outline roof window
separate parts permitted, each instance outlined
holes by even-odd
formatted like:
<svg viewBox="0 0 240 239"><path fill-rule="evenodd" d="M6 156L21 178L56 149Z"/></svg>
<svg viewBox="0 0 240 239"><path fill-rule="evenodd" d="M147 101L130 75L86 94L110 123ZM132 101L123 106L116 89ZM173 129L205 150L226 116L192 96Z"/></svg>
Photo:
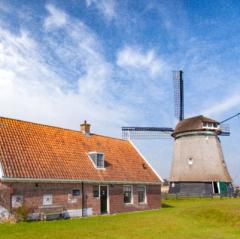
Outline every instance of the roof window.
<svg viewBox="0 0 240 239"><path fill-rule="evenodd" d="M88 154L91 160L96 168L101 169L105 168L104 161L104 154L99 152L89 152Z"/></svg>

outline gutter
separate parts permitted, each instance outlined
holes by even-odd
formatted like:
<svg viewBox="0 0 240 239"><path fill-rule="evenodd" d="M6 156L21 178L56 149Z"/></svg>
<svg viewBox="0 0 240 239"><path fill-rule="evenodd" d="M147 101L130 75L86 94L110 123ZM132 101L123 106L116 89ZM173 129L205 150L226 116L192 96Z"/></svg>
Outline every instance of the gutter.
<svg viewBox="0 0 240 239"><path fill-rule="evenodd" d="M157 182L136 181L131 181L127 180L123 181L116 181L94 180L87 180L69 179L60 179L42 178L26 178L8 177L3 177L1 181L4 182L27 182L32 183L30 182L37 183L35 182L50 183L85 183L92 184L90 183L97 184L137 184L156 185L161 185L161 181Z"/></svg>

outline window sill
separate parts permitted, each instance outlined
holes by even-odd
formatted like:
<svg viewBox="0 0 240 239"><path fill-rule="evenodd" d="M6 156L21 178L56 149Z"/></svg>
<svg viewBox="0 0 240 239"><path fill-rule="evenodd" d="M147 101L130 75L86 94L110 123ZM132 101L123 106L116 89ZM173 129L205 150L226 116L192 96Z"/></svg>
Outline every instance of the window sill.
<svg viewBox="0 0 240 239"><path fill-rule="evenodd" d="M124 203L124 205L129 206L135 204L132 202L130 203Z"/></svg>

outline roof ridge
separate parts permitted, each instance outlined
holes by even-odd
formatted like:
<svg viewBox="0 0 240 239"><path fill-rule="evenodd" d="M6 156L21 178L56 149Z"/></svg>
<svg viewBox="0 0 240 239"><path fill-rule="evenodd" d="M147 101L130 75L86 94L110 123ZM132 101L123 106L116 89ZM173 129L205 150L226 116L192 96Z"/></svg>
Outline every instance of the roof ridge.
<svg viewBox="0 0 240 239"><path fill-rule="evenodd" d="M2 116L0 116L0 119L4 119L14 121L36 125L52 128L53 128L69 131L76 132L80 133L84 135L80 130L77 130L66 128L61 127L57 126L51 125L40 123L28 121L19 119L6 117ZM104 135L102 135L98 134L92 133L89 135L93 135L101 137L110 138L123 141L128 141L120 138Z"/></svg>
<svg viewBox="0 0 240 239"><path fill-rule="evenodd" d="M111 136L104 135L92 133L92 135L98 136L101 137L114 139L122 141L124 141L128 142L128 140L123 139Z"/></svg>
<svg viewBox="0 0 240 239"><path fill-rule="evenodd" d="M36 125L47 127L60 129L70 131L79 132L81 133L80 129L79 131L77 130L66 128L61 127L53 125L49 125L47 124L34 122L30 121L24 120L13 118L6 117L2 116L0 116L0 119L4 119L13 121L17 121L19 122L31 124Z"/></svg>

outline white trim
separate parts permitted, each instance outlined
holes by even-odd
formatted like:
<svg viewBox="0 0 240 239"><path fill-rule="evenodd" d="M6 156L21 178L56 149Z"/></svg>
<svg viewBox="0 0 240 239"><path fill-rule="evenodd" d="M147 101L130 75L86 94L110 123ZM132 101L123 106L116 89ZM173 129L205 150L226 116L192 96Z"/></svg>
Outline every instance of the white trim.
<svg viewBox="0 0 240 239"><path fill-rule="evenodd" d="M106 170L105 166L104 153L103 152L91 151L87 153L88 157L91 161L95 169L100 170ZM103 156L103 167L97 167L97 165L95 164L90 156L90 154L102 154Z"/></svg>
<svg viewBox="0 0 240 239"><path fill-rule="evenodd" d="M131 202L129 203L122 202L125 204L123 205L130 205L134 204L134 196L133 185L126 184L124 185L123 186L123 197L124 195L124 187L131 187Z"/></svg>
<svg viewBox="0 0 240 239"><path fill-rule="evenodd" d="M4 175L3 170L3 168L1 162L0 163L0 179L2 179Z"/></svg>
<svg viewBox="0 0 240 239"><path fill-rule="evenodd" d="M220 182L218 180L217 184L218 190L218 194L221 194L220 186Z"/></svg>
<svg viewBox="0 0 240 239"><path fill-rule="evenodd" d="M138 153L148 165L151 169L156 175L163 184L164 180L162 178L155 170L143 155L140 151L134 144L131 140L128 140L130 143Z"/></svg>

